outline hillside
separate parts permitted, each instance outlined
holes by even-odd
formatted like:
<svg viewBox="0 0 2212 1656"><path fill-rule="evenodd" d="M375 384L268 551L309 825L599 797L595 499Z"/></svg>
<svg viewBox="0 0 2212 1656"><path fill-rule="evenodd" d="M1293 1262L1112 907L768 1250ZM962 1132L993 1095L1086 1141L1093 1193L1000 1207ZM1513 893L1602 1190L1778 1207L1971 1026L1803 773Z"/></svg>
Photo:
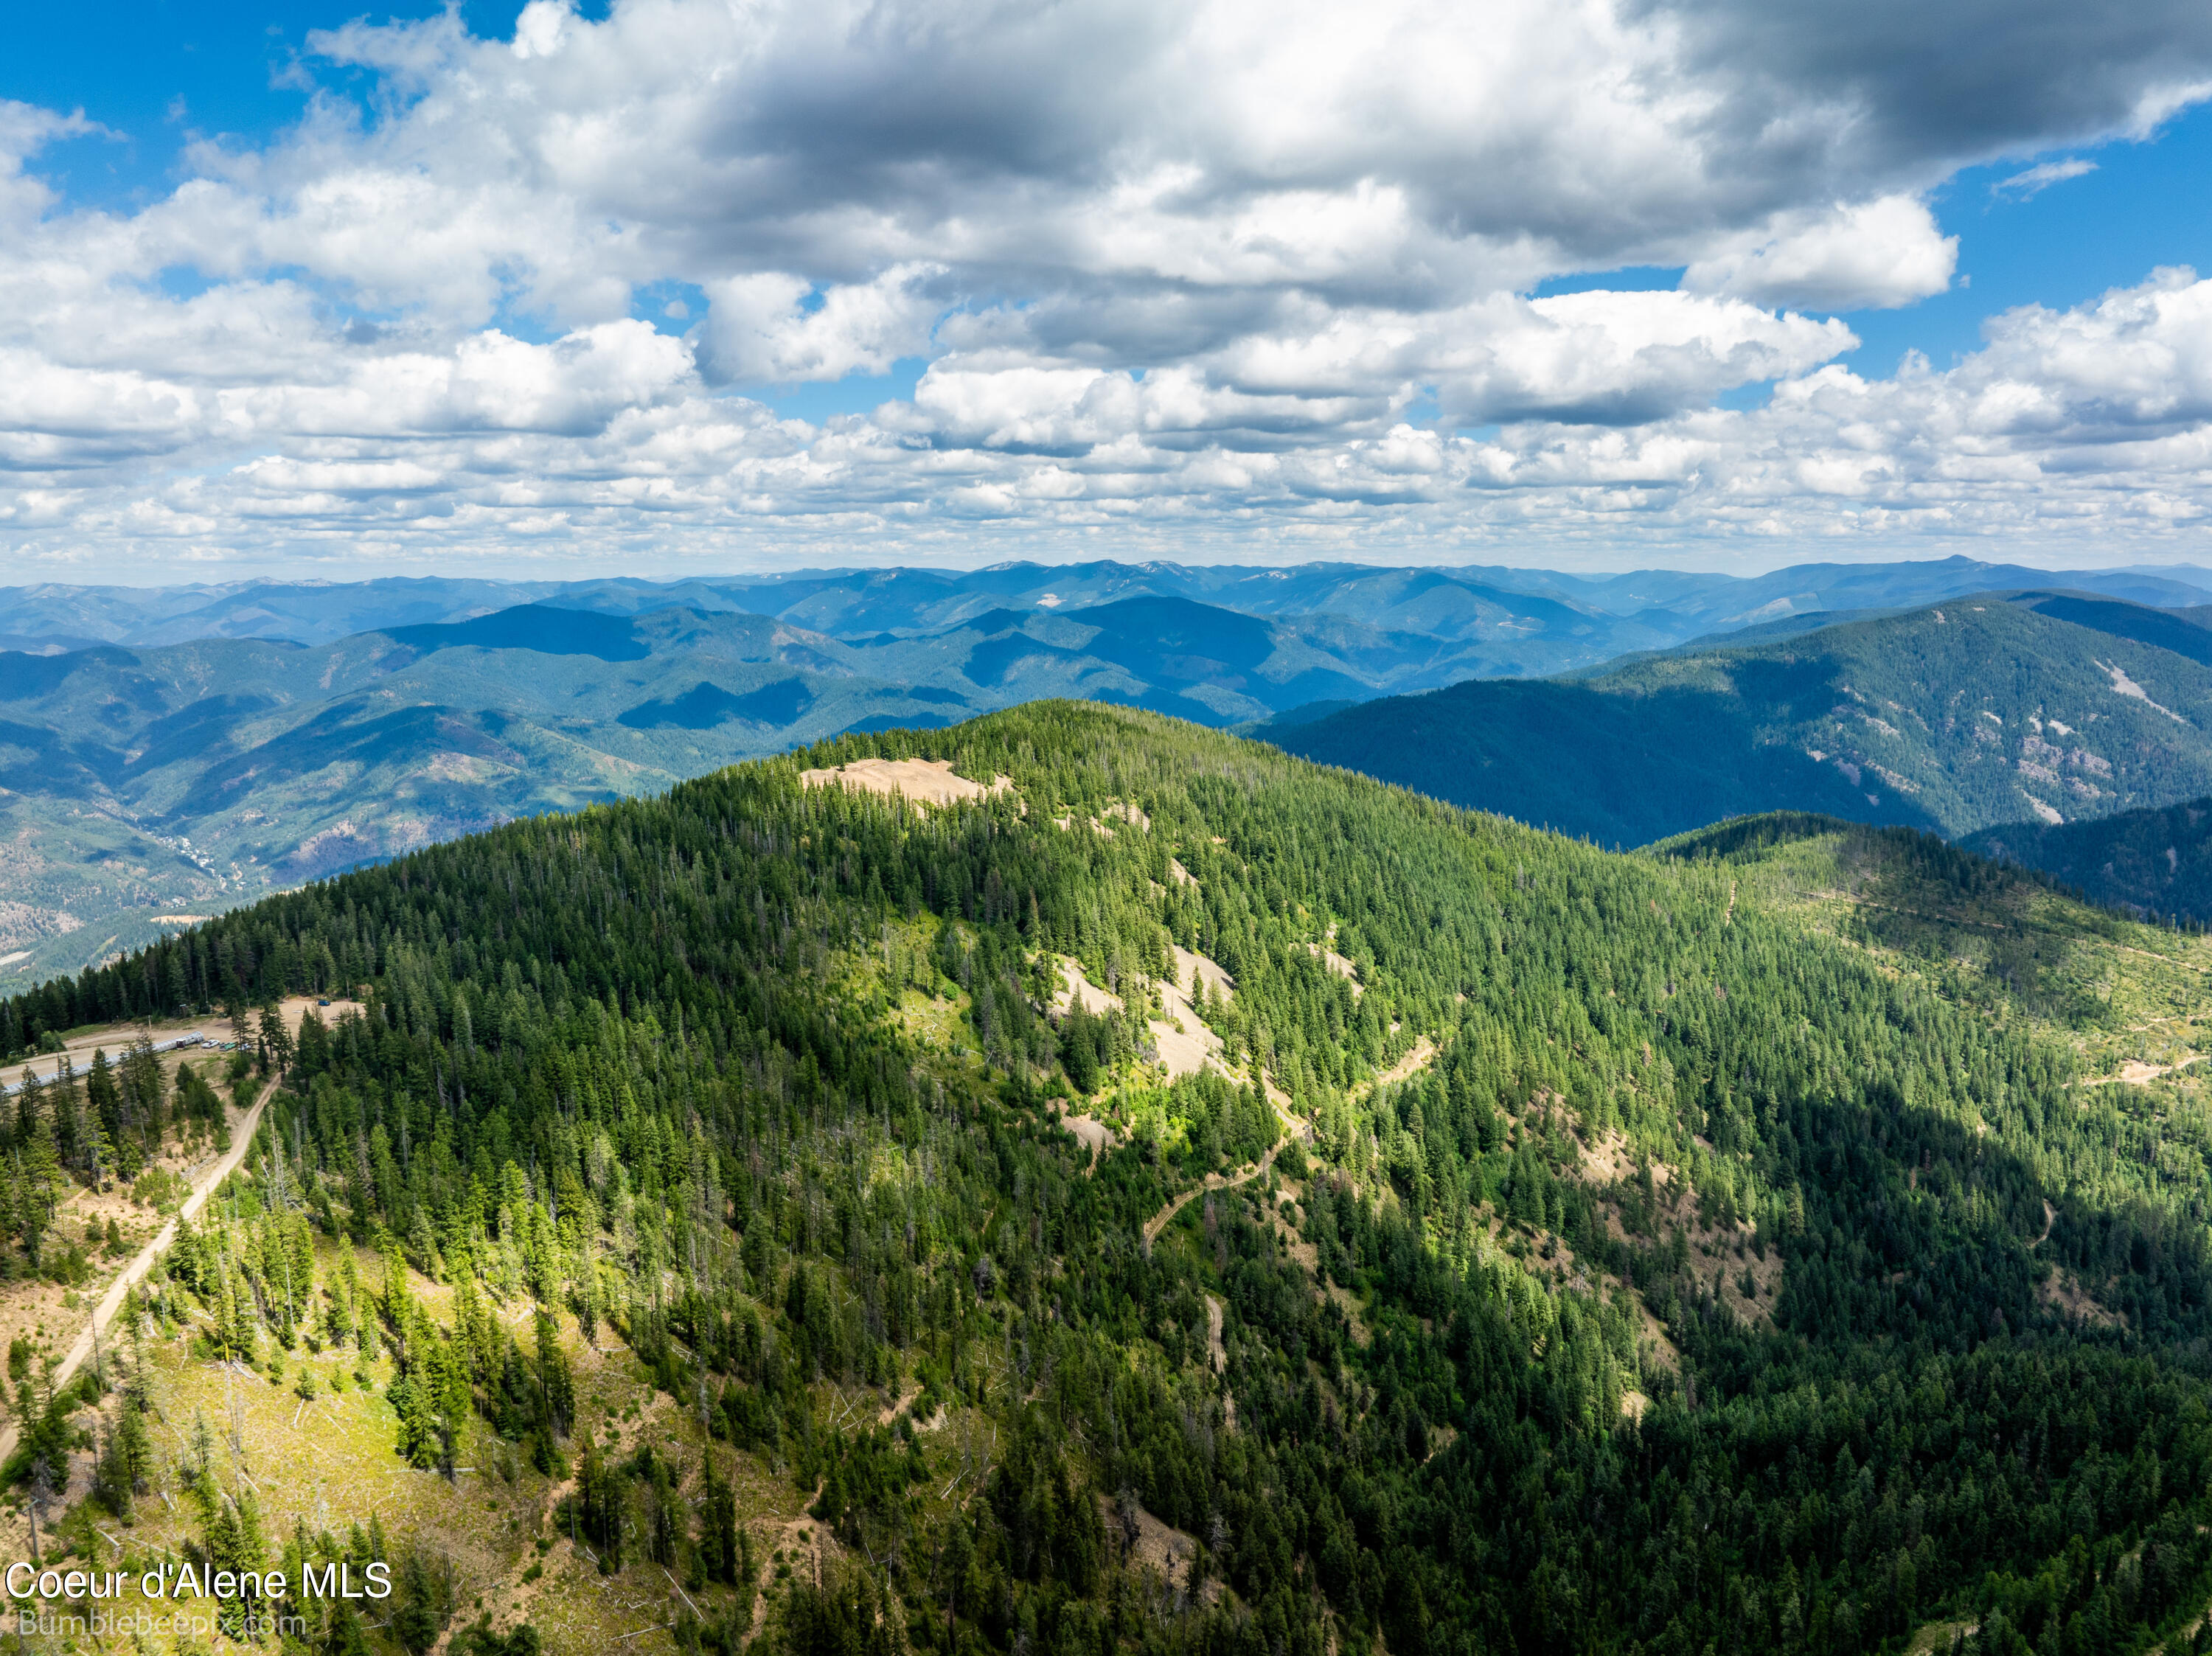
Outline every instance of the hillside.
<svg viewBox="0 0 2212 1656"><path fill-rule="evenodd" d="M2098 902L2153 918L2177 918L2212 925L2212 798L2200 798L2179 804L2056 826L2037 822L2014 822L1984 830L1960 840L1963 847L1986 857L2041 870L2080 889Z"/></svg>
<svg viewBox="0 0 2212 1656"><path fill-rule="evenodd" d="M0 653L0 975L76 969L248 897L519 816L653 792L732 761L850 730L938 725L1029 699L1068 695L1147 707L1212 724L1251 719L1324 696L1354 698L1451 680L1469 670L1467 651L1437 639L1326 617L1261 618L1179 598L1139 597L1085 609L988 610L942 631L839 639L758 615L672 608L629 615L531 604L453 621L404 625L307 648L259 639L207 640L155 648L98 647L62 654Z"/></svg>
<svg viewBox="0 0 2212 1656"><path fill-rule="evenodd" d="M2185 655L2212 635L2169 613L2070 594L1990 595L1783 638L1675 651L1564 680L1468 682L1427 695L1370 701L1313 721L1257 731L1292 753L1374 774L1449 800L1618 844L1643 844L1730 816L1785 808L1924 827L1954 836L2033 816L2056 822L2168 804L2212 788L2212 650Z"/></svg>
<svg viewBox="0 0 2212 1656"><path fill-rule="evenodd" d="M1042 702L944 731L862 735L685 783L661 798L518 822L238 911L115 966L0 1003L0 1048L77 1025L228 1001L242 1013L289 992L357 997L231 1063L282 1074L244 1166L127 1314L109 1367L49 1400L30 1386L13 1477L49 1459L48 1545L89 1556L398 1560L401 1592L374 1623L325 1604L295 1636L311 1648L509 1651L940 1652L1721 1649L2139 1649L2186 1624L2212 1592L2212 1441L2204 1433L2212 1275L2203 1238L2212 1124L2192 1071L2212 945L2079 908L2038 883L1920 839L1805 822L1738 824L1657 855L1615 856L1132 710ZM136 1090L64 1081L16 1116L0 1259L29 1271L54 1197L167 1129Z"/></svg>

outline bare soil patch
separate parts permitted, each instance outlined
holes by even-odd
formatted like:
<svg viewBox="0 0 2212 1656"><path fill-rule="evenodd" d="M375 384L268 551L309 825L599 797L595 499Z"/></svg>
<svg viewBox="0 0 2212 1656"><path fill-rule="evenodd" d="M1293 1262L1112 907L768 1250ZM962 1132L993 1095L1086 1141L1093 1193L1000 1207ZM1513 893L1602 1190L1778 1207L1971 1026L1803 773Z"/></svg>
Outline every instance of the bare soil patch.
<svg viewBox="0 0 2212 1656"><path fill-rule="evenodd" d="M2118 1076L2094 1078L2084 1083L2089 1087L2117 1083L2130 1085L2142 1085L2199 1061L2198 1057L2193 1055L2173 1065L2155 1065L2132 1059L2123 1062Z"/></svg>
<svg viewBox="0 0 2212 1656"><path fill-rule="evenodd" d="M1195 1073L1210 1064L1224 1074L1230 1073L1223 1058L1224 1048L1219 1035L1202 1021L1180 983L1163 983L1159 986L1164 1016L1148 1020L1147 1028L1170 1079ZM1182 975L1182 961L1177 960L1178 977Z"/></svg>
<svg viewBox="0 0 2212 1656"><path fill-rule="evenodd" d="M1052 998L1051 1009L1054 1014L1063 1016L1078 1004L1094 1015L1122 1009L1124 1003L1119 996L1089 982L1077 962L1064 956L1057 961L1061 985Z"/></svg>
<svg viewBox="0 0 2212 1656"><path fill-rule="evenodd" d="M1425 1070L1436 1059L1438 1050L1431 1040L1425 1036L1419 1039L1413 1049L1388 1068L1379 1073L1364 1088L1355 1090L1363 1091L1401 1083Z"/></svg>
<svg viewBox="0 0 2212 1656"><path fill-rule="evenodd" d="M1199 1545L1195 1537L1165 1524L1133 1500L1117 1504L1102 1495L1098 1499L1101 1514L1109 1532L1122 1542L1130 1564L1158 1574L1168 1586L1181 1593L1188 1593ZM1209 1603L1218 1601L1219 1583L1208 1581L1201 1592Z"/></svg>
<svg viewBox="0 0 2212 1656"><path fill-rule="evenodd" d="M2037 1297L2073 1319L2095 1326L2118 1327L2126 1325L2124 1317L2098 1301L2082 1285L2074 1272L2061 1268L2054 1270L2039 1286Z"/></svg>
<svg viewBox="0 0 2212 1656"><path fill-rule="evenodd" d="M803 786L849 786L918 804L945 805L981 798L1012 789L1012 778L997 775L988 786L954 774L951 761L909 759L893 761L869 758L836 767L808 769L800 774Z"/></svg>
<svg viewBox="0 0 2212 1656"><path fill-rule="evenodd" d="M1746 1221L1729 1228L1691 1228L1692 1270L1701 1277L1708 1277L1723 1306L1747 1324L1771 1325L1773 1307L1782 1289L1784 1269L1779 1248L1765 1248L1763 1259L1753 1245L1754 1228ZM1746 1292L1747 1277L1752 1291Z"/></svg>
<svg viewBox="0 0 2212 1656"><path fill-rule="evenodd" d="M1206 982L1212 997L1224 1000L1234 998L1235 980L1226 969L1208 957L1174 944L1170 946L1177 989L1188 996L1196 996L1198 982Z"/></svg>
<svg viewBox="0 0 2212 1656"><path fill-rule="evenodd" d="M1617 1130L1607 1130L1593 1141L1578 1143L1578 1169L1583 1182L1601 1186L1619 1183L1634 1176L1635 1166L1626 1135Z"/></svg>
<svg viewBox="0 0 2212 1656"><path fill-rule="evenodd" d="M1347 980L1351 985L1355 998L1364 995L1364 986L1358 982L1356 966L1348 959L1321 943L1309 943L1306 946L1310 953L1322 960L1328 969Z"/></svg>
<svg viewBox="0 0 2212 1656"><path fill-rule="evenodd" d="M1099 1156L1114 1147L1116 1140L1112 1130L1102 1120L1088 1115L1068 1113L1063 1109L1058 1118L1060 1125L1073 1134L1089 1152L1091 1162L1095 1164Z"/></svg>

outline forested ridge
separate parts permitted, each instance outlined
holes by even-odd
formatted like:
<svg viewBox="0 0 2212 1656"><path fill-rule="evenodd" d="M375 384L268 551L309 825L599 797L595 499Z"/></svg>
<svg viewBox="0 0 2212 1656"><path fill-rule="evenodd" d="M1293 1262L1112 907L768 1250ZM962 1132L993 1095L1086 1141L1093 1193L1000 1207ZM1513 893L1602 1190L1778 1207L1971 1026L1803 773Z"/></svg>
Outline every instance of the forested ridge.
<svg viewBox="0 0 2212 1656"><path fill-rule="evenodd" d="M860 736L685 784L662 798L524 822L265 902L0 1008L0 1047L80 1023L199 1007L246 1012L288 992L362 992L362 1010L261 1044L282 1078L245 1186L180 1247L151 1298L210 1311L222 1342L257 1353L306 1338L392 1353L399 1453L433 1477L487 1430L576 1479L562 1520L614 1570L666 1566L695 1584L678 1641L726 1651L747 1637L755 1558L724 1481L740 1454L813 1491L843 1562L772 1593L769 1650L1331 1652L1869 1650L1948 1619L1979 1650L2131 1651L2191 1618L2212 1591L2207 1180L2198 1138L2122 1087L2087 1098L2077 1052L1999 992L1970 996L1756 899L1740 843L1621 858L1145 713L1047 702L945 731ZM564 1415L566 1320L629 1346L716 1441L698 1466L604 1459ZM38 1250L39 1183L113 1176L96 1161L136 1120L55 1138L62 1089L16 1113L15 1149L46 1145L0 1210L19 1259ZM1227 1072L1165 1079L1144 1017L1178 947L1219 962L1235 992L1198 996ZM925 810L799 774L865 757L941 759L1002 791ZM301 1284L313 1231L385 1249L384 1278ZM913 1395L886 1429L820 1406L824 1380ZM990 1422L988 1468L938 1457L933 1420L964 1408ZM1166 1584L1142 1559L1147 1514L1195 1538L1195 1563ZM1122 1003L1098 1015L1050 1010L1058 955ZM1272 1169L1193 1199L1149 1247L1143 1227L1172 1196L1273 1154ZM1116 1132L1096 1162L1050 1113L1090 1110ZM442 1320L410 1295L406 1266L455 1289Z"/></svg>
<svg viewBox="0 0 2212 1656"><path fill-rule="evenodd" d="M1317 720L1255 732L1289 751L1608 844L1639 846L1739 814L1792 809L1961 835L2025 819L2068 822L2198 797L2212 788L2212 753L2197 733L2212 703L2211 634L2163 610L2044 593L1983 592L1899 614L1841 622L1790 637L1722 640L1613 662L1588 672L1546 680L1469 680L1441 691L1364 702Z"/></svg>
<svg viewBox="0 0 2212 1656"><path fill-rule="evenodd" d="M2099 901L2153 919L2168 918L2203 926L2212 919L2212 799L2201 798L2159 808L2142 809L2054 827L2040 822L2008 823L1967 838L1966 848L1987 857L2045 869L2083 888Z"/></svg>

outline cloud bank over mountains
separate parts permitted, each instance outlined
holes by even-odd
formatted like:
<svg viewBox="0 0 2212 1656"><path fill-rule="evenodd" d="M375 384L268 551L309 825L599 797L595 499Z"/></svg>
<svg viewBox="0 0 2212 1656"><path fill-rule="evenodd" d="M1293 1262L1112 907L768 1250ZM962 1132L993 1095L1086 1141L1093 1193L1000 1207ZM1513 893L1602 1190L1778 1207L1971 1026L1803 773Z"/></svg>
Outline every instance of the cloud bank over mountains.
<svg viewBox="0 0 2212 1656"><path fill-rule="evenodd" d="M2152 132L2212 89L2212 13L2197 5L1865 7L1784 21L1750 3L1056 4L618 0L603 21L532 0L509 41L472 39L456 17L319 33L297 71L319 87L302 122L271 142L201 141L170 195L129 212L82 207L41 181L41 152L100 136L70 112L0 103L0 545L30 568L111 573L146 557L412 562L564 557L842 561L1106 550L1215 558L1355 555L1728 557L1762 560L1777 537L1845 554L2002 533L2011 551L2172 548L2212 509L2212 283L2170 270L2075 309L2006 312L1959 365L1868 379L1835 364L1858 341L1837 312L1907 305L1950 288L1959 258L1928 197L1960 167ZM919 380L865 414L779 418L773 390L906 370ZM1547 280L1642 265L1684 269L1679 289L1534 294ZM2019 175L2037 188L2091 169L2053 161Z"/></svg>

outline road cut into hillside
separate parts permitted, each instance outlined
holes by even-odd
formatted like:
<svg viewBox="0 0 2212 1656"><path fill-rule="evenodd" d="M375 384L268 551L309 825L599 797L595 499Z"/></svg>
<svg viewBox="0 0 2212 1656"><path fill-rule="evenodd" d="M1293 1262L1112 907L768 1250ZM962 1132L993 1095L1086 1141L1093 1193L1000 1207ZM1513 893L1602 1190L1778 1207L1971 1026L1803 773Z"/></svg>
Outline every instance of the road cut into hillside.
<svg viewBox="0 0 2212 1656"><path fill-rule="evenodd" d="M243 1115L231 1124L232 1145L194 1185L177 1213L137 1253L102 1294L89 1319L65 1352L52 1381L55 1392L63 1390L93 1357L96 1344L119 1312L131 1289L146 1278L155 1260L173 1245L182 1224L196 1217L224 1181L245 1162L265 1107L279 1085L277 1077L266 1082ZM295 1035L313 1002L301 996L284 1001L279 1010ZM0 1465L13 1453L20 1439L20 1422L11 1422L0 1431ZM356 1003L332 1004L328 1011L361 1010Z"/></svg>

